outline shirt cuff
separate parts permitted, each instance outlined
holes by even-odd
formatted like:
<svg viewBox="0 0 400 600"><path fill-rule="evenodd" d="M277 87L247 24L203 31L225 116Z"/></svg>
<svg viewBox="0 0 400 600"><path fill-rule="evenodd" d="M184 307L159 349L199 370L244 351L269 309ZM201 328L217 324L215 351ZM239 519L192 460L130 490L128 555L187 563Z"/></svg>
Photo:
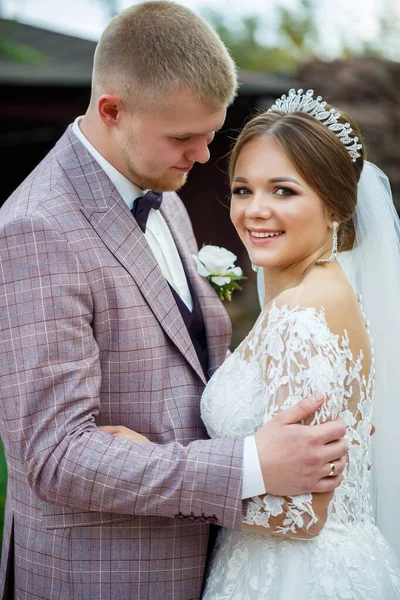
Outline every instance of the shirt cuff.
<svg viewBox="0 0 400 600"><path fill-rule="evenodd" d="M245 499L266 494L266 489L264 483L256 443L255 436L248 436L244 438L243 457L243 474L242 495L242 499Z"/></svg>

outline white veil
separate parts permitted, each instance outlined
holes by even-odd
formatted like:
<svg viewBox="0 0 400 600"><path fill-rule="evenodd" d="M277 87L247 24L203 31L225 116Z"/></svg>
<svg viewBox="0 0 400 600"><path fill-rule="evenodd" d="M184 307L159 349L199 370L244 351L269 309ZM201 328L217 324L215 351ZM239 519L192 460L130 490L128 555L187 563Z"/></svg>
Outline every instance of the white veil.
<svg viewBox="0 0 400 600"><path fill-rule="evenodd" d="M400 502L400 294L400 222L393 204L389 180L381 170L371 163L365 161L358 187L357 209L353 218L356 232L356 240L353 250L338 255L338 260L356 292L361 295L363 308L369 323L375 356L376 378L373 419L376 430L372 443L372 479L371 500L376 523L400 559L400 523L398 506ZM261 307L264 302L264 284L263 271L259 268L257 282L258 291Z"/></svg>

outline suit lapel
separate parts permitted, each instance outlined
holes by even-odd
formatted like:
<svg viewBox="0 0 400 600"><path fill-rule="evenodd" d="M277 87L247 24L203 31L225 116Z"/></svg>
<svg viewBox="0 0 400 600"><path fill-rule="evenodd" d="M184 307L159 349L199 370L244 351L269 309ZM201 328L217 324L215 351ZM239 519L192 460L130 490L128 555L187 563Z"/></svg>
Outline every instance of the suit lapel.
<svg viewBox="0 0 400 600"><path fill-rule="evenodd" d="M209 370L212 372L224 362L231 338L231 324L227 313L223 305L215 292L207 281L199 275L193 258L181 230L177 224L178 220L172 207L173 201L171 192L163 194L163 202L161 207L161 211L169 227L177 247L187 274L189 276L201 308L205 325L209 357Z"/></svg>
<svg viewBox="0 0 400 600"><path fill-rule="evenodd" d="M150 308L164 330L205 384L205 377L187 329L167 282L140 228L137 224L126 204L103 170L70 130L66 131L70 144L65 146L65 152L58 152L58 161L64 169L82 202L81 210L91 225L111 252L134 279Z"/></svg>

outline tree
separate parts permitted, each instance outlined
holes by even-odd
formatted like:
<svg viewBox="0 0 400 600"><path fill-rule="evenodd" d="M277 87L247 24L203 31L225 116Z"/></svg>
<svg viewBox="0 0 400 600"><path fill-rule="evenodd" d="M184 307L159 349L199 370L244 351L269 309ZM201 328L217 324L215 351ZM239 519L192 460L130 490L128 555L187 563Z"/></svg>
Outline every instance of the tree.
<svg viewBox="0 0 400 600"><path fill-rule="evenodd" d="M400 58L399 42L400 24L400 9L397 2L393 0L385 0L382 9L380 23L380 28L379 37L380 43L379 45L380 53L393 60L399 60Z"/></svg>
<svg viewBox="0 0 400 600"><path fill-rule="evenodd" d="M314 22L314 10L311 0L300 0L299 10L294 10L283 7L278 7L275 14L277 22L277 40L275 44L261 42L265 18L261 15L255 15L244 17L239 26L228 26L226 16L214 9L207 8L203 12L204 16L216 31L229 49L233 57L240 68L251 70L269 72L277 72L292 71L298 64L312 58L317 41L317 34Z"/></svg>
<svg viewBox="0 0 400 600"><path fill-rule="evenodd" d="M299 11L302 16L291 10L285 7L278 7L279 23L279 31L282 37L293 50L303 55L313 54L313 48L318 41L318 37L315 22L314 8L313 3L309 0L300 0L300 4Z"/></svg>
<svg viewBox="0 0 400 600"><path fill-rule="evenodd" d="M297 9L278 6L273 16L270 9L267 16L262 14L244 17L239 25L232 24L225 15L213 9L205 9L203 13L205 17L215 29L229 49L239 68L268 72L293 72L298 65L311 61L317 57L326 57L326 53L317 24L319 23L317 12L321 7L316 0L300 0ZM382 0L383 2L375 40L363 41L358 37L358 45L349 46L344 42L334 58L345 59L360 56L372 56L400 60L399 36L400 32L400 9L398 0ZM269 32L274 29L275 37L274 43L264 41L262 34L267 28ZM357 43L357 36L352 40Z"/></svg>

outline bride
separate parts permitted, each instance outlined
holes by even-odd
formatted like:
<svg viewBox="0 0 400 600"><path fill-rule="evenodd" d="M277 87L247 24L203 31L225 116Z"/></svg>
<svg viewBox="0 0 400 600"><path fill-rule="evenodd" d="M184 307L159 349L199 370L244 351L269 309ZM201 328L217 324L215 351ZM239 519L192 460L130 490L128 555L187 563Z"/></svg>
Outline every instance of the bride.
<svg viewBox="0 0 400 600"><path fill-rule="evenodd" d="M265 283L263 309L252 331L209 382L202 398L202 416L210 436L249 435L279 412L315 391L325 392L325 404L309 425L341 416L346 425L349 457L342 484L334 493L281 497L267 495L249 500L243 532L222 530L215 548L203 600L241 599L295 600L348 599L388 600L400 598L400 571L393 551L372 520L369 491L369 469L370 431L375 380L395 374L386 372L392 347L386 345L399 318L392 319L393 302L397 311L400 294L390 297L392 310L383 296L398 291L400 270L398 224L389 193L382 182L382 173L370 163L364 163L364 150L356 124L308 92L291 90L287 99L284 95L269 111L254 118L243 129L231 154L232 221L254 264L261 268ZM376 415L379 436L389 434L391 413L379 406ZM379 348L380 360L375 363L371 329L367 319L374 320L374 337L384 342ZM386 456L377 455L375 468L385 470L385 463L395 460L389 446ZM377 404L391 400L383 385L375 395ZM385 501L378 498L378 515L385 511Z"/></svg>
<svg viewBox="0 0 400 600"><path fill-rule="evenodd" d="M399 226L385 177L373 164L364 161L364 149L357 126L348 116L339 113L310 92L290 90L288 97L282 96L269 110L246 123L231 153L230 173L232 188L231 219L259 275L262 312L247 337L211 378L202 396L202 418L211 437L255 435L257 444L263 443L256 431L273 416L311 394L322 391L325 395L324 405L306 425L312 426L341 416L346 426L349 457L342 485L331 493L281 497L267 494L248 500L242 532L221 529L213 554L202 600L315 600L330 599L389 600L400 599L400 572L395 553L372 518L400 552L396 521L398 477L395 470L397 457L391 445L397 438L396 348L399 334L400 266ZM377 441L370 468L371 420L377 425ZM374 487L370 490L372 472Z"/></svg>

